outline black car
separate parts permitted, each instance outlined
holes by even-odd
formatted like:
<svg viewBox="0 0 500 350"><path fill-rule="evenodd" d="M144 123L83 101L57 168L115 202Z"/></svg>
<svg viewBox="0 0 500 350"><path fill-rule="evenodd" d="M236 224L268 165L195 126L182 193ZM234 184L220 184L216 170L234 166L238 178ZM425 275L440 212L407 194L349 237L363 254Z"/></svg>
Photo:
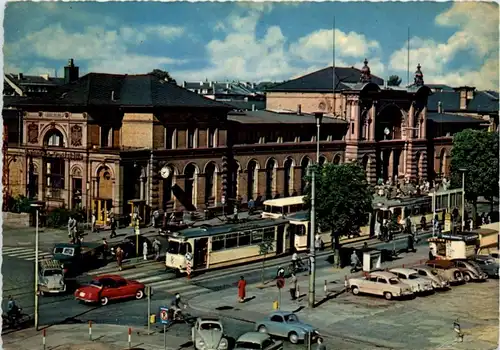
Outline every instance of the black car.
<svg viewBox="0 0 500 350"><path fill-rule="evenodd" d="M111 249L111 254L115 256L115 251L119 246L123 250L125 259L129 258L133 258L138 256L142 256L143 252L143 243L147 241L148 249L148 253L151 253L152 245L151 241L147 238L141 235L137 236L135 235L131 235L124 238L121 242L114 245ZM136 249L136 241L138 237L139 244L138 255Z"/></svg>

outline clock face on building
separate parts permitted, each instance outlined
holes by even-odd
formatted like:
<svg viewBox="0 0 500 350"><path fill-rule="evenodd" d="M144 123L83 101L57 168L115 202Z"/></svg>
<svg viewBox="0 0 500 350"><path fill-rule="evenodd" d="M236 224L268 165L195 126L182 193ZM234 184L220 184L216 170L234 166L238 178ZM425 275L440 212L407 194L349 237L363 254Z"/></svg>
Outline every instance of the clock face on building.
<svg viewBox="0 0 500 350"><path fill-rule="evenodd" d="M169 177L171 172L170 168L167 166L166 166L161 169L160 174L164 179L165 177L165 179Z"/></svg>

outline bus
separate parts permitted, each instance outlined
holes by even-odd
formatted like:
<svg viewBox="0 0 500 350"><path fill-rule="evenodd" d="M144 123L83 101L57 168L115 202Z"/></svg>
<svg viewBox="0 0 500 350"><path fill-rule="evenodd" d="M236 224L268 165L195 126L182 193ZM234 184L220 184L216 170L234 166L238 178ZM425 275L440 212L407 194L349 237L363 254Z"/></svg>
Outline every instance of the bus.
<svg viewBox="0 0 500 350"><path fill-rule="evenodd" d="M165 263L167 269L174 269L178 274L186 273L188 261L193 272L242 264L290 253L290 234L288 228L288 219L259 219L242 223L213 226L203 226L181 230L168 236L168 246ZM273 245L265 255L261 254L261 243L269 240Z"/></svg>
<svg viewBox="0 0 500 350"><path fill-rule="evenodd" d="M305 196L293 196L291 197L282 198L276 199L272 199L264 201L264 210L260 217L265 218L272 218L276 219L285 217L289 215L294 214L303 210L304 210L304 200Z"/></svg>

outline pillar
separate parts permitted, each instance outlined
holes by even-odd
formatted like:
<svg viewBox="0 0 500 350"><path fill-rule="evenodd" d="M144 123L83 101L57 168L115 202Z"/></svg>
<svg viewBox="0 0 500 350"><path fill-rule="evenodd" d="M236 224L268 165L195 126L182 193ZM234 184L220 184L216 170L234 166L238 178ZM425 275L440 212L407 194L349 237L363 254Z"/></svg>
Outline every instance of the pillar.
<svg viewBox="0 0 500 350"><path fill-rule="evenodd" d="M65 179L64 180L64 187L63 196L64 202L67 208L71 208L71 204L70 200L71 196L70 189L71 191L70 181L71 183L70 176L70 160L68 159L64 159L64 163L65 167L64 172Z"/></svg>
<svg viewBox="0 0 500 350"><path fill-rule="evenodd" d="M375 102L374 102L371 107L370 112L371 121L370 124L369 139L370 141L374 141L375 139L375 127L376 111Z"/></svg>
<svg viewBox="0 0 500 350"><path fill-rule="evenodd" d="M407 139L413 139L414 137L415 131L413 128L415 125L414 119L415 117L415 112L414 103L412 102L409 110L408 117L408 121L409 133L407 133Z"/></svg>
<svg viewBox="0 0 500 350"><path fill-rule="evenodd" d="M420 124L420 138L422 139L426 139L426 134L427 128L426 130L427 124L427 106L425 106L422 111L421 114L422 118L422 122Z"/></svg>

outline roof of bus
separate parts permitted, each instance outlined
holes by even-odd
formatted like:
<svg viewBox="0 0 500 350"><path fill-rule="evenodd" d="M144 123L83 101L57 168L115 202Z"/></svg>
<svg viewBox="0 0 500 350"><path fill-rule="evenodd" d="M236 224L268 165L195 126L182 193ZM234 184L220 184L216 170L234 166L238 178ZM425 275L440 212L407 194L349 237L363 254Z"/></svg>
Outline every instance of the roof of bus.
<svg viewBox="0 0 500 350"><path fill-rule="evenodd" d="M243 231L248 230L264 228L274 226L280 224L288 223L288 220L282 219L262 219L258 220L254 220L247 222L235 224L229 224L214 226L207 226L190 228L182 230L176 232L171 236L182 238L194 238L224 234Z"/></svg>
<svg viewBox="0 0 500 350"><path fill-rule="evenodd" d="M292 197L280 198L276 199L272 199L264 201L263 205L278 206L283 206L290 205L303 204L305 196L294 196Z"/></svg>

